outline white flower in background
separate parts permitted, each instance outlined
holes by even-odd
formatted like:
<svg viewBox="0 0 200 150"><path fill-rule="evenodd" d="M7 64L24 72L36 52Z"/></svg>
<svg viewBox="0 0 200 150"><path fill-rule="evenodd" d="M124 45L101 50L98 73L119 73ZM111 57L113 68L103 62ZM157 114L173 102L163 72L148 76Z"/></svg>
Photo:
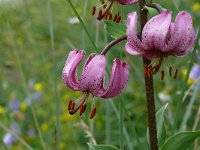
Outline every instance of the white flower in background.
<svg viewBox="0 0 200 150"><path fill-rule="evenodd" d="M78 18L76 17L71 17L68 19L68 23L71 24L78 24L79 22Z"/></svg>
<svg viewBox="0 0 200 150"><path fill-rule="evenodd" d="M162 102L167 102L171 100L171 96L167 93L163 91L159 93L158 96Z"/></svg>

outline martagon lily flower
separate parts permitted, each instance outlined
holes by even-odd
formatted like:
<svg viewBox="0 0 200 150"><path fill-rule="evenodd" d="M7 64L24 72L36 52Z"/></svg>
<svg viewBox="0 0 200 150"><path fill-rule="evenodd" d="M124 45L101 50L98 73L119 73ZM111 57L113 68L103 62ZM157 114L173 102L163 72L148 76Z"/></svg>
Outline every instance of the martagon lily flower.
<svg viewBox="0 0 200 150"><path fill-rule="evenodd" d="M144 27L140 38L138 37L137 32L137 13L135 12L129 13L126 24L127 26L127 37L128 41L125 46L126 51L130 54L135 55L139 55L145 57L149 59L158 58L158 61L150 66L148 66L152 72L152 73L156 73L159 69L162 63L169 55L177 56L183 56L187 54L192 48L194 44L195 34L194 29L192 23L192 18L190 14L184 11L179 12L176 17L175 22L172 22L172 15L170 11L166 11L162 13L155 16L148 21ZM171 65L168 71L171 77ZM177 73L177 69L175 75L176 77ZM164 73L164 71L161 72Z"/></svg>
<svg viewBox="0 0 200 150"><path fill-rule="evenodd" d="M79 79L77 79L76 71L78 66L83 58L84 56L84 52L82 51L75 50L70 52L65 64L62 74L62 78L66 87L76 91L82 91L83 93L78 99L74 100L70 100L69 104L68 105L68 109L70 114L73 114L80 110L80 114L81 116L84 112L86 108L88 100L89 95L91 94L92 96L92 110L89 118L93 118L96 112L96 108L95 108L93 100L94 96L104 98L112 98L119 95L121 93L125 86L128 80L128 76L129 72L128 66L125 62L118 60L120 59L115 59L113 64L109 83L107 88L104 88L103 83L104 85L104 78L106 66L106 59L105 55L101 55L89 56L84 65L83 70Z"/></svg>
<svg viewBox="0 0 200 150"><path fill-rule="evenodd" d="M129 5L134 4L139 2L139 0L105 0L105 1L100 7L103 9L100 9L98 15L97 19L100 20L104 19L102 18L112 20L112 18L114 22L119 23L121 19L121 16L120 16L117 8L114 8L115 12L115 14L111 13L113 12L109 10L112 10L112 7L115 2L116 4L115 6L119 5L117 4L119 3L123 5ZM94 15L96 10L96 9L95 5L92 9L92 15Z"/></svg>

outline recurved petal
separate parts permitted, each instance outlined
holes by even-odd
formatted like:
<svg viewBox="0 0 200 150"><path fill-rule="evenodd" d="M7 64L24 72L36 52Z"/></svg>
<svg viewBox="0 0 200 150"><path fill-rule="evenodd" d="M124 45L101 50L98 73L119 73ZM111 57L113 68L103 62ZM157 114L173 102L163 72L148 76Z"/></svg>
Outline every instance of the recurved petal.
<svg viewBox="0 0 200 150"><path fill-rule="evenodd" d="M139 0L118 0L120 4L127 5L134 4L139 2Z"/></svg>
<svg viewBox="0 0 200 150"><path fill-rule="evenodd" d="M120 94L126 85L128 80L129 69L127 64L125 62L118 60L120 59L115 59L113 65L111 74L109 84L107 88L102 91L99 91L98 96L100 97L107 98L111 98L116 96Z"/></svg>
<svg viewBox="0 0 200 150"><path fill-rule="evenodd" d="M129 54L134 55L142 55L145 53L142 51L143 50L139 48L136 44L134 45L129 42L127 42L125 46L125 49Z"/></svg>
<svg viewBox="0 0 200 150"><path fill-rule="evenodd" d="M148 46L147 50L153 50L151 49L160 50L162 51L164 49L166 42L166 40L169 28L171 21L171 15L170 11L167 11L155 16L148 21L144 27L143 31L142 32L142 41L145 45L149 45Z"/></svg>
<svg viewBox="0 0 200 150"><path fill-rule="evenodd" d="M127 33L128 39L135 40L133 39L137 39L137 19L138 17L136 12L131 12L133 13L129 13L127 19L126 23L127 29Z"/></svg>
<svg viewBox="0 0 200 150"><path fill-rule="evenodd" d="M77 66L79 65L84 56L84 52L82 51L75 50L70 52L65 64L65 65L62 72L62 79L64 82L65 86L66 86L74 90L78 90L78 83L76 75Z"/></svg>
<svg viewBox="0 0 200 150"><path fill-rule="evenodd" d="M137 36L137 19L138 17L136 12L131 12L133 13L129 13L127 19L126 23L127 27L127 31L126 33L128 42L127 43L125 47L126 51L131 54L134 55L141 55L143 52L143 47L144 47L140 41Z"/></svg>
<svg viewBox="0 0 200 150"><path fill-rule="evenodd" d="M99 90L102 90L103 86L103 82L106 66L106 59L104 55L95 55L89 62L88 61L86 66L85 64L85 67L81 75L79 82L79 86L82 91L88 91L94 95L96 96Z"/></svg>
<svg viewBox="0 0 200 150"><path fill-rule="evenodd" d="M170 39L166 42L168 43L166 49L166 51L168 51L173 55L178 56L182 56L188 53L188 52L193 46L194 45L195 33L192 23L192 18L190 14L184 11L181 11L176 17L174 25L174 29L173 30L170 34L171 34Z"/></svg>

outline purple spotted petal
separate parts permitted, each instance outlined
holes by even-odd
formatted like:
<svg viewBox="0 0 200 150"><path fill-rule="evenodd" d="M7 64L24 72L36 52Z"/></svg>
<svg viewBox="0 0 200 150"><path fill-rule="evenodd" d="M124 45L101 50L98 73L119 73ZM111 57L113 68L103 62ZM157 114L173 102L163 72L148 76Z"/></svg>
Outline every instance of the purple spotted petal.
<svg viewBox="0 0 200 150"><path fill-rule="evenodd" d="M102 91L101 90L98 94L99 97L107 98L111 98L116 96L120 94L124 88L126 84L127 84L129 71L128 66L125 62L118 60L120 59L115 59L112 69L112 71L108 87Z"/></svg>
<svg viewBox="0 0 200 150"><path fill-rule="evenodd" d="M65 65L62 72L62 78L64 82L65 86L66 86L74 90L78 90L78 83L76 75L77 66L79 65L84 56L84 52L83 51L79 51L75 50L70 52L65 64Z"/></svg>
<svg viewBox="0 0 200 150"><path fill-rule="evenodd" d="M95 97L97 95L98 91L102 90L103 86L103 80L105 72L106 66L106 59L104 55L97 55L93 58L89 60L91 61L87 62L87 66L86 64L85 67L81 75L80 80L79 86L82 91L88 91L92 93Z"/></svg>
<svg viewBox="0 0 200 150"><path fill-rule="evenodd" d="M184 11L181 11L176 17L174 25L174 29L173 30L170 34L170 38L167 43L168 43L166 50L170 52L173 55L178 56L182 56L188 53L188 51L192 48L194 43L195 35L194 29L192 23L192 18L190 14Z"/></svg>
<svg viewBox="0 0 200 150"><path fill-rule="evenodd" d="M119 3L124 5L128 5L138 3L140 1L138 0L118 0Z"/></svg>
<svg viewBox="0 0 200 150"><path fill-rule="evenodd" d="M160 50L162 51L165 46L166 42L166 40L169 28L171 21L171 13L168 11L165 12L155 16L148 21L144 27L142 34L142 42L146 45L148 45L148 50L154 50L154 53L156 50Z"/></svg>
<svg viewBox="0 0 200 150"><path fill-rule="evenodd" d="M133 13L129 13L127 19L126 23L127 27L127 39L128 41L125 46L126 51L130 54L135 55L142 55L144 52L142 47L144 47L140 41L137 36L137 13L135 12L131 12Z"/></svg>

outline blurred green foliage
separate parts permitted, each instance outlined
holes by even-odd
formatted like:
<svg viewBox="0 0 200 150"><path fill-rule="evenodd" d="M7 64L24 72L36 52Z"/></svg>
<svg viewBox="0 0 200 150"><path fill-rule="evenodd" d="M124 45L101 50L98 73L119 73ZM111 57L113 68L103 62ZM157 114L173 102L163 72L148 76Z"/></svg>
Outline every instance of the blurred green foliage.
<svg viewBox="0 0 200 150"><path fill-rule="evenodd" d="M121 96L113 100L105 100L96 98L97 113L94 120L93 138L86 138L86 133L91 133L90 127L91 121L88 116L90 109L81 117L77 114L73 116L69 115L66 107L69 100L78 98L81 93L72 91L63 86L61 75L62 69L69 51L75 49L84 49L87 55L94 52L92 45L83 30L66 0L50 0L51 8L49 12L47 0L0 0L0 68L1 72L0 77L0 123L12 130L12 123L17 123L20 129L20 137L26 141L29 145L35 149L42 149L41 144L37 130L33 120L33 115L30 106L26 103L30 98L35 109L37 118L47 149L53 149L55 145L55 125L56 117L55 100L56 96L55 89L55 80L58 93L58 98L61 102L60 109L60 135L61 139L60 148L70 150L74 149L81 150L88 149L87 143L94 138L99 143L105 143L119 147L119 120L113 108L119 108L119 99L123 99L124 127L126 131L125 149L128 149L128 143L135 149L146 148L148 147L146 137L147 117L143 76L141 58L131 56L123 52L122 57L130 64L130 77L127 87ZM166 126L167 130L171 129L174 114L176 106L176 99L183 81L181 72L187 68L187 62L190 57L189 55L179 59L172 57L167 60L175 68L179 68L180 73L179 78L175 80L166 76L165 80L161 82L159 74L155 75L155 80L154 84L156 95L156 108L157 110L166 103L169 103L165 118L167 123ZM100 51L111 39L105 30L103 22L97 22L95 18L91 16L91 9L93 5L96 5L96 1L89 1L73 0L72 2L81 16ZM185 0L163 1L155 0L154 2L161 3L162 6L173 11L174 16L181 10L185 10L191 13L193 17L195 29L199 28L200 6L199 0ZM121 57L120 47L119 45L112 48L108 55L108 70L111 70L112 60L116 57ZM192 130L197 112L199 107L199 101L196 101L191 110L192 114L185 129ZM16 139L11 147L12 150L24 149L23 145ZM138 6L125 6L124 21L126 18L125 14L134 10L138 10ZM0 129L0 149L3 149L3 139L7 131ZM13 101L20 101L19 109L15 111L10 106ZM55 50L54 52L51 41L50 29L51 25L53 27ZM186 108L191 96L191 92L184 102ZM35 93L40 93L42 97L34 97ZM33 131L33 135L28 135L27 131ZM52 14L52 24L49 20ZM195 58L192 63L198 63ZM163 66L165 70L168 64ZM198 93L196 100L200 98ZM166 100L166 95L170 98Z"/></svg>

